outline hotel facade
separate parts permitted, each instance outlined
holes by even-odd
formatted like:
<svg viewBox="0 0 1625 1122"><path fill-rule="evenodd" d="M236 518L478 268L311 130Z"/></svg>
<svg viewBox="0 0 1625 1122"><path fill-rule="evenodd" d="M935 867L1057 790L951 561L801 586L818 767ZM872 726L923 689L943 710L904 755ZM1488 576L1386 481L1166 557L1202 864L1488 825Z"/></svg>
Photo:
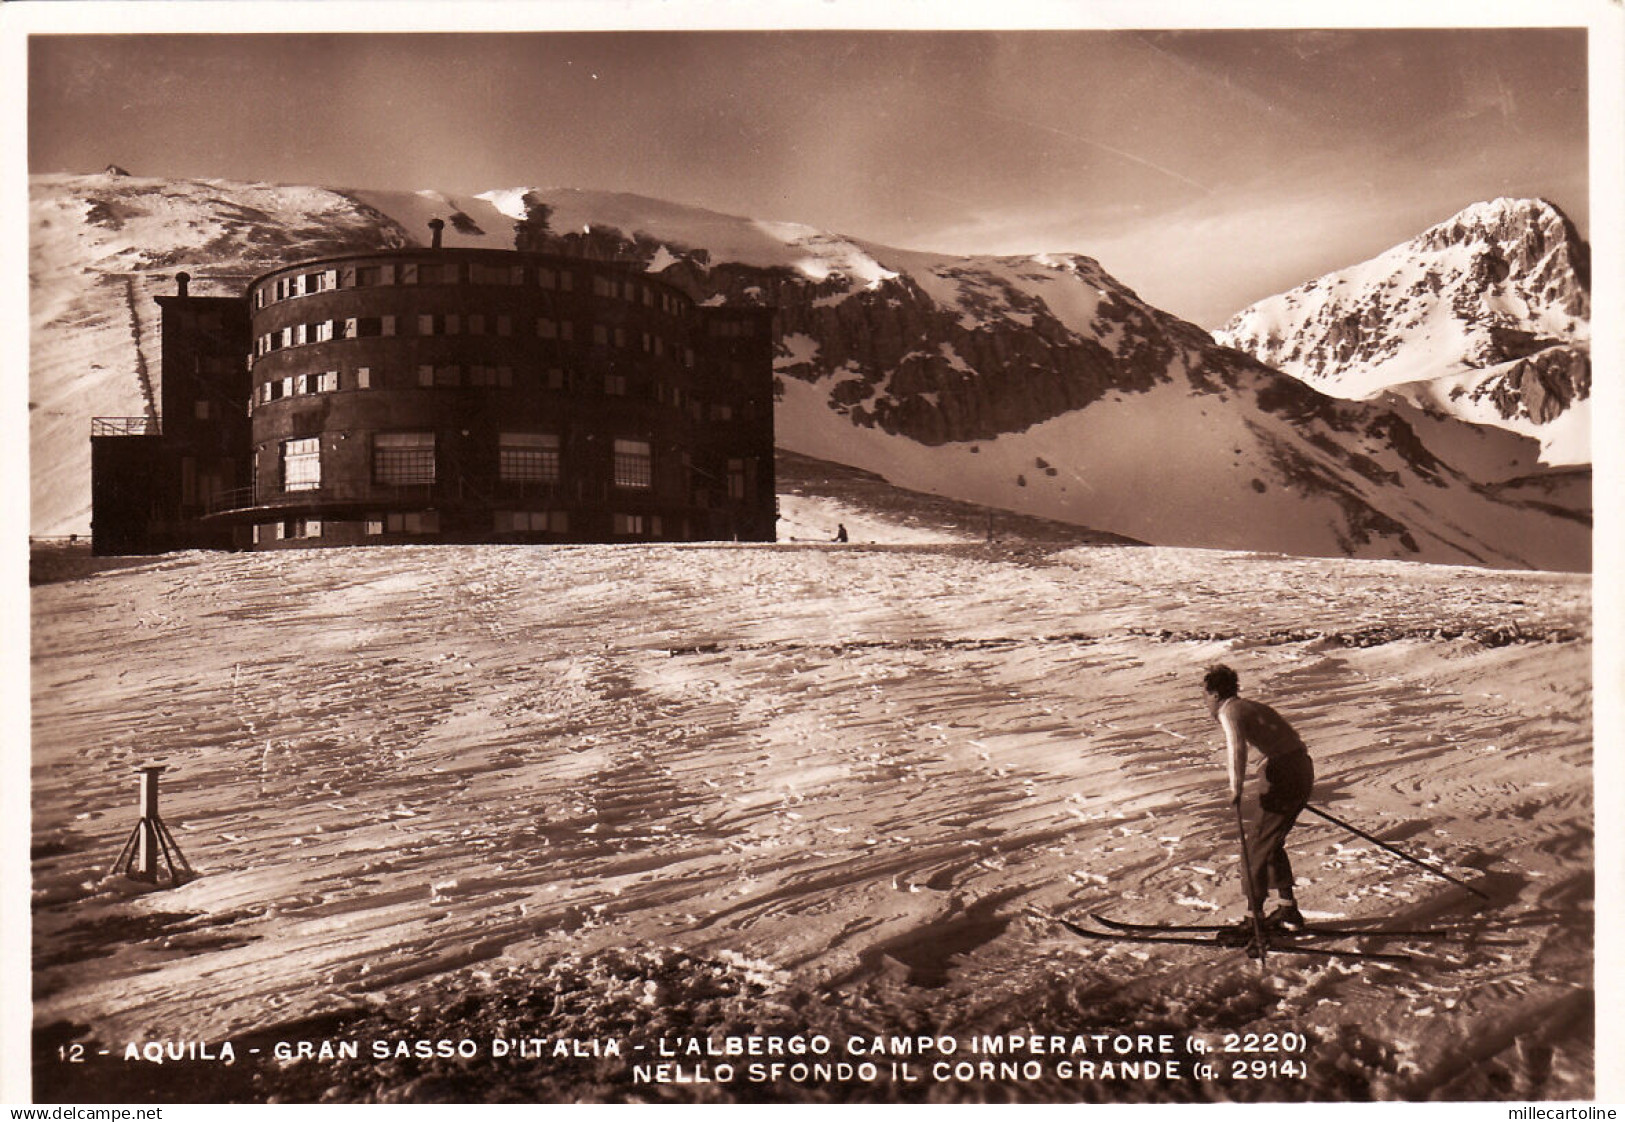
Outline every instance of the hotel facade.
<svg viewBox="0 0 1625 1122"><path fill-rule="evenodd" d="M162 296L162 417L96 419L92 432L93 543L97 553L149 553L188 548L260 549L432 542L772 541L775 531L771 308L699 306L682 290L624 264L525 252L440 248L437 227L433 246L308 260L259 276L241 298L191 296L185 273L174 296Z"/></svg>

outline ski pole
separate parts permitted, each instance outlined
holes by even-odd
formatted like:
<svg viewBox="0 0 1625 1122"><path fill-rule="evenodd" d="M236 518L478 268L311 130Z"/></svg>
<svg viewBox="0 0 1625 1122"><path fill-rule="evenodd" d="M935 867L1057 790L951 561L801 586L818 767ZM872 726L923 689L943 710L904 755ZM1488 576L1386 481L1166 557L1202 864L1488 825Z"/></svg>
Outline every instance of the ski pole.
<svg viewBox="0 0 1625 1122"><path fill-rule="evenodd" d="M1245 825L1239 801L1234 806L1240 842L1242 869L1258 952L1260 973L1264 973L1266 961L1266 941L1261 899L1252 872Z"/></svg>
<svg viewBox="0 0 1625 1122"><path fill-rule="evenodd" d="M1482 891L1437 867L1376 838L1345 821L1312 805L1306 805L1305 809L1328 821L1333 823L1399 857L1466 889L1487 902L1491 898Z"/></svg>

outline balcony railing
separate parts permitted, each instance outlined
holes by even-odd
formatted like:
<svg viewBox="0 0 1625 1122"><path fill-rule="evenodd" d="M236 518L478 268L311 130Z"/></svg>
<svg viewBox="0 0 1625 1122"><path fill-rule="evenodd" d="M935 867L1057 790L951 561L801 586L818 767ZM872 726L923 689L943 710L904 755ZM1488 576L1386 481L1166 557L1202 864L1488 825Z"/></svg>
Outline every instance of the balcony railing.
<svg viewBox="0 0 1625 1122"><path fill-rule="evenodd" d="M122 417L92 417L91 437L128 436L161 436L161 421L157 418L141 416L126 416Z"/></svg>

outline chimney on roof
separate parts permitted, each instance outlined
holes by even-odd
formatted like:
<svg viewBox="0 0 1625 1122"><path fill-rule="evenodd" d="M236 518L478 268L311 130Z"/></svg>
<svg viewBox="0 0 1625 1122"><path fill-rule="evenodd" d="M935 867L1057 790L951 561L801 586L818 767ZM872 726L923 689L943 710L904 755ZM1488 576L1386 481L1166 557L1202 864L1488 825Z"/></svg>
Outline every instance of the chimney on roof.
<svg viewBox="0 0 1625 1122"><path fill-rule="evenodd" d="M430 220L428 224L432 232L432 243L431 248L436 249L441 248L442 242L442 233L445 223L437 217Z"/></svg>
<svg viewBox="0 0 1625 1122"><path fill-rule="evenodd" d="M189 273L183 271L177 273L175 278L177 284L178 296L184 298L188 296L188 289L191 278Z"/></svg>

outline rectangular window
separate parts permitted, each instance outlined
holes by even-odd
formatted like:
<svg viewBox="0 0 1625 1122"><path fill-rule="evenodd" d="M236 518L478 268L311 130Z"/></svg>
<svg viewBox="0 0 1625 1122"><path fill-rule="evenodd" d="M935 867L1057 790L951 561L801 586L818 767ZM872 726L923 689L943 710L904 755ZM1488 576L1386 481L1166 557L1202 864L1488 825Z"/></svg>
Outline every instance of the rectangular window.
<svg viewBox="0 0 1625 1122"><path fill-rule="evenodd" d="M381 335L386 336L393 336L397 334L397 317L392 315L381 316Z"/></svg>
<svg viewBox="0 0 1625 1122"><path fill-rule="evenodd" d="M432 484L435 480L435 434L431 432L399 432L395 433L376 433L373 437L373 482L385 485L415 485Z"/></svg>
<svg viewBox="0 0 1625 1122"><path fill-rule="evenodd" d="M419 386L424 387L433 387L435 378L434 367L426 364L417 366L417 381Z"/></svg>
<svg viewBox="0 0 1625 1122"><path fill-rule="evenodd" d="M371 387L370 367L358 367L356 371L356 389L367 389Z"/></svg>
<svg viewBox="0 0 1625 1122"><path fill-rule="evenodd" d="M562 291L573 291L574 287L573 280L573 273L568 270L561 270L559 276L559 286Z"/></svg>
<svg viewBox="0 0 1625 1122"><path fill-rule="evenodd" d="M537 268L537 282L540 287L552 289L557 287L557 275L552 269L544 267Z"/></svg>
<svg viewBox="0 0 1625 1122"><path fill-rule="evenodd" d="M645 533L645 520L643 515L633 514L614 513L612 516L613 532L618 535L641 535Z"/></svg>
<svg viewBox="0 0 1625 1122"><path fill-rule="evenodd" d="M566 385L564 370L555 367L545 370L545 386L550 390L563 390Z"/></svg>
<svg viewBox="0 0 1625 1122"><path fill-rule="evenodd" d="M511 316L505 315L500 315L496 317L496 334L500 337L504 337L511 336L513 332L513 325Z"/></svg>
<svg viewBox="0 0 1625 1122"><path fill-rule="evenodd" d="M439 365L434 368L434 384L438 386L461 386L461 367L457 365Z"/></svg>
<svg viewBox="0 0 1625 1122"><path fill-rule="evenodd" d="M613 344L618 348L625 347L627 342L627 335L625 329L621 327L615 327L613 334Z"/></svg>
<svg viewBox="0 0 1625 1122"><path fill-rule="evenodd" d="M744 459L729 459L728 464L728 494L730 499L741 501L746 498L746 469Z"/></svg>
<svg viewBox="0 0 1625 1122"><path fill-rule="evenodd" d="M536 320L536 335L541 338L554 339L558 337L558 324L550 318L543 317Z"/></svg>
<svg viewBox="0 0 1625 1122"><path fill-rule="evenodd" d="M321 485L320 440L314 437L285 441L282 445L283 473L283 490L287 492L317 490Z"/></svg>
<svg viewBox="0 0 1625 1122"><path fill-rule="evenodd" d="M470 314L468 318L468 326L467 330L470 335L485 335L485 317L481 314Z"/></svg>
<svg viewBox="0 0 1625 1122"><path fill-rule="evenodd" d="M414 285L418 283L418 267L416 263L404 263L399 266L399 283L406 285Z"/></svg>
<svg viewBox="0 0 1625 1122"><path fill-rule="evenodd" d="M437 533L439 529L439 517L437 511L407 512L392 513L386 516L385 525L388 532L414 534Z"/></svg>
<svg viewBox="0 0 1625 1122"><path fill-rule="evenodd" d="M422 314L417 317L418 335L454 335L460 333L460 317L456 314L435 315L427 314Z"/></svg>
<svg viewBox="0 0 1625 1122"><path fill-rule="evenodd" d="M211 403L206 400L197 400L194 404L194 415L196 420L209 420L211 415Z"/></svg>
<svg viewBox="0 0 1625 1122"><path fill-rule="evenodd" d="M568 533L567 513L563 511L495 511L494 516L494 528L499 533L521 532L538 533L548 532L557 533Z"/></svg>
<svg viewBox="0 0 1625 1122"><path fill-rule="evenodd" d="M574 337L573 321L560 321L559 330L559 339L566 341L573 341Z"/></svg>
<svg viewBox="0 0 1625 1122"><path fill-rule="evenodd" d="M382 272L379 266L358 266L355 270L355 286L360 287L378 286L382 282Z"/></svg>
<svg viewBox="0 0 1625 1122"><path fill-rule="evenodd" d="M652 487L652 448L648 441L615 439L613 449L613 481L616 486L633 489L648 489Z"/></svg>
<svg viewBox="0 0 1625 1122"><path fill-rule="evenodd" d="M321 538L322 534L322 521L314 519L289 519L282 523L279 528L280 532L278 536L287 539Z"/></svg>
<svg viewBox="0 0 1625 1122"><path fill-rule="evenodd" d="M499 479L504 482L554 483L560 479L560 438L554 434L504 432L499 434Z"/></svg>
<svg viewBox="0 0 1625 1122"><path fill-rule="evenodd" d="M381 516L377 518L369 518L366 522L366 534L370 536L376 536L384 534L384 520Z"/></svg>
<svg viewBox="0 0 1625 1122"><path fill-rule="evenodd" d="M593 325L593 343L600 346L607 345L609 338L607 326L600 324Z"/></svg>
<svg viewBox="0 0 1625 1122"><path fill-rule="evenodd" d="M627 379L625 375L609 374L604 377L604 391L607 395L616 396L625 396L627 392Z"/></svg>

